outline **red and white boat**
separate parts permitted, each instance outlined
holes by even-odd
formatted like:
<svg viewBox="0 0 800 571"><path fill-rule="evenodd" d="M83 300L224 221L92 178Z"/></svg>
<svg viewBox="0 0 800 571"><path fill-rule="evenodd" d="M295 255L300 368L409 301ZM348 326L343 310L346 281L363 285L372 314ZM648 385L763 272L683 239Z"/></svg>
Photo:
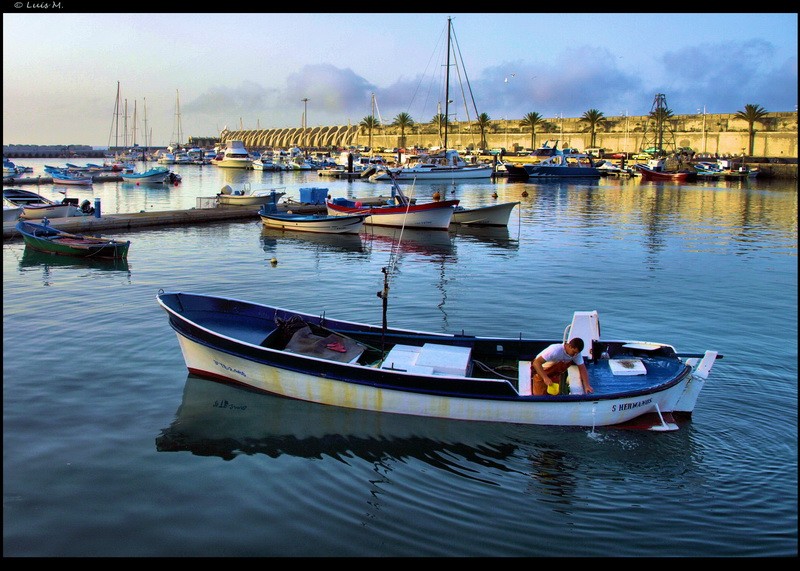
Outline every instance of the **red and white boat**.
<svg viewBox="0 0 800 571"><path fill-rule="evenodd" d="M669 171L667 172L654 170L644 165L638 164L634 166L641 174L643 181L672 181L681 183L693 180L696 180L698 174L687 171Z"/></svg>
<svg viewBox="0 0 800 571"><path fill-rule="evenodd" d="M338 197L331 200L326 200L326 207L329 215L340 216L350 216L358 214L367 215L364 224L369 225L424 229L447 230L460 200L449 200L426 203L412 203L403 193L393 178L392 197L387 205L365 205L360 202Z"/></svg>

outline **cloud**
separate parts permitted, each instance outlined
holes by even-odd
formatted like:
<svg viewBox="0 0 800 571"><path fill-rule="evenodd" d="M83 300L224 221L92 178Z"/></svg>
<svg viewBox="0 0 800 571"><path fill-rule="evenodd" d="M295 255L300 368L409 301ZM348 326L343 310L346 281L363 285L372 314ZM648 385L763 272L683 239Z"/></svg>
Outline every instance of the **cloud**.
<svg viewBox="0 0 800 571"><path fill-rule="evenodd" d="M648 114L658 93L663 93L671 110L676 114L694 113L705 105L707 113L732 113L751 103L762 105L769 111L785 111L794 108L797 100L797 56L782 62L774 62L776 49L769 41L751 40L746 42L704 43L668 52L655 60L656 67L644 75L632 58L615 56L607 49L589 45L560 48L546 61L506 61L468 76L473 95L467 89L465 72L454 66L451 76L449 113L456 120L474 119L479 113L487 113L492 119L519 118L530 112L537 112L546 118L579 116L594 107L608 116ZM407 112L415 122L427 122L444 107L444 78L421 75L400 76L389 86L379 86L348 68L327 64L304 65L277 84L266 77L259 81L247 80L235 87L215 86L183 106L184 116L192 116L192 124L238 127L242 123L245 128L278 128L300 126L305 106L301 99L307 98L308 122L309 126L355 124L372 113L372 95L375 94L375 114L387 125L399 112Z"/></svg>

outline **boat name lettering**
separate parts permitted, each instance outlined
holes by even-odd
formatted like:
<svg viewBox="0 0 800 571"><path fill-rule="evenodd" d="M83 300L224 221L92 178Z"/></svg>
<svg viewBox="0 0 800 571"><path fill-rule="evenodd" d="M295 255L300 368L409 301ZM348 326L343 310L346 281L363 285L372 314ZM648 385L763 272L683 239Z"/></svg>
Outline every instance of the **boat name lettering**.
<svg viewBox="0 0 800 571"><path fill-rule="evenodd" d="M621 411L629 410L643 406L649 405L652 401L652 397L642 401L631 403L627 403L619 405L612 405L612 411L616 412Z"/></svg>
<svg viewBox="0 0 800 571"><path fill-rule="evenodd" d="M236 373L244 377L248 376L242 371L231 367L220 362L215 359L214 358L214 363L220 367L228 371Z"/></svg>
<svg viewBox="0 0 800 571"><path fill-rule="evenodd" d="M215 400L212 408L221 408L233 410L240 410L245 411L248 405L235 405L226 400L221 400L223 401Z"/></svg>

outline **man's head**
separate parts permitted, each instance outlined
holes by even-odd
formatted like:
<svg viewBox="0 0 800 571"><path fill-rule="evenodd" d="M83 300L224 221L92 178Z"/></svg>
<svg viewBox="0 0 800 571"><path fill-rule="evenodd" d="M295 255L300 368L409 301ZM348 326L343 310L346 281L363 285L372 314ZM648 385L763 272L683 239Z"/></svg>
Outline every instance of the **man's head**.
<svg viewBox="0 0 800 571"><path fill-rule="evenodd" d="M581 352L584 347L584 341L580 338L573 338L565 345L565 349L570 356L574 356Z"/></svg>

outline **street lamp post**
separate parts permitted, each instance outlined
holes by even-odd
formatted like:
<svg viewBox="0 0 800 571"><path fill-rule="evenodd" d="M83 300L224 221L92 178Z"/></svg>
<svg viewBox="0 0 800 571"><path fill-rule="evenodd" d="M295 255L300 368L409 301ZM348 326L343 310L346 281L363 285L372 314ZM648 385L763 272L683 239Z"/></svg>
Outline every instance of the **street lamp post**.
<svg viewBox="0 0 800 571"><path fill-rule="evenodd" d="M506 109L506 117L504 118L505 126L505 144L506 152L508 149L508 114L509 116L508 109L508 101L507 98L504 102ZM517 73L511 73L510 75L505 77L504 82L505 84L509 84L509 79L514 79Z"/></svg>
<svg viewBox="0 0 800 571"><path fill-rule="evenodd" d="M625 118L625 132L624 145L623 152L627 152L628 144L628 114L626 109L623 113L623 114Z"/></svg>
<svg viewBox="0 0 800 571"><path fill-rule="evenodd" d="M560 139L562 144L562 148L564 147L563 136L563 113L559 113L558 117L560 120Z"/></svg>
<svg viewBox="0 0 800 571"><path fill-rule="evenodd" d="M704 104L702 111L703 119L703 154L706 154L707 144L706 120L706 108Z"/></svg>
<svg viewBox="0 0 800 571"><path fill-rule="evenodd" d="M303 136L304 146L308 148L307 131L307 104L309 100L308 98L300 99L304 104L303 122L302 128L303 126Z"/></svg>

